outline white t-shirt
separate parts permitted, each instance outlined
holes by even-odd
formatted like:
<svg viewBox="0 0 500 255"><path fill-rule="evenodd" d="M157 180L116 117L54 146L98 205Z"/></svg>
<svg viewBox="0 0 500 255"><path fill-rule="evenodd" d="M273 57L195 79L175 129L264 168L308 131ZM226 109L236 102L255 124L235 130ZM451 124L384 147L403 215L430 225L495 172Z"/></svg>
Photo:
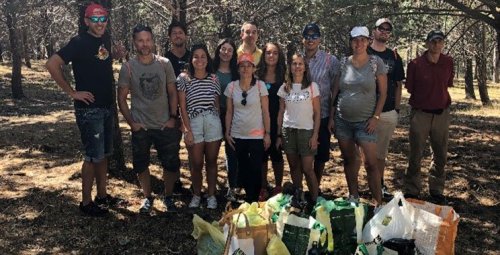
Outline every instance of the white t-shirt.
<svg viewBox="0 0 500 255"><path fill-rule="evenodd" d="M320 93L317 83L313 82L308 88L302 89L302 84L296 83L292 84L292 89L289 94L285 90L285 83L281 86L278 92L278 96L285 100L285 109L282 127L310 130L314 129L313 106L312 101L314 97L318 97Z"/></svg>
<svg viewBox="0 0 500 255"><path fill-rule="evenodd" d="M255 85L250 88L247 92L246 105L241 104L243 97L242 95L243 91L239 85L239 80L229 83L224 92L227 97L227 100L232 100L233 104L233 115L230 133L232 137L242 139L263 139L265 133L262 115L261 100L261 96L268 96L268 91L263 81L257 80Z"/></svg>

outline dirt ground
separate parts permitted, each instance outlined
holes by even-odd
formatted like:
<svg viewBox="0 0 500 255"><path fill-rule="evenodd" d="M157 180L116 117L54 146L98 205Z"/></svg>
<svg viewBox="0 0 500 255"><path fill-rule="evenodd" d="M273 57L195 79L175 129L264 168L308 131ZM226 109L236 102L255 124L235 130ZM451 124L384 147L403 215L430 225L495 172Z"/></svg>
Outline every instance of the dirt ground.
<svg viewBox="0 0 500 255"><path fill-rule="evenodd" d="M226 176L222 147L219 157L218 198L220 206L218 210L199 209L194 211L185 209L190 197L188 192L177 197L182 207L180 213L166 214L160 199L156 200L153 216L142 216L137 214L142 197L136 181L130 181L112 176L109 180L109 193L126 198L131 203L127 207L111 209L110 216L103 218L91 218L82 216L77 208L81 198L81 185L80 170L82 159L79 135L74 119L74 113L71 100L51 81L42 64L37 62L31 71L23 68L25 100L11 100L10 81L7 74L11 70L3 63L0 67L0 254L196 254L196 241L191 237L193 212L209 221L218 220L223 210ZM478 101L463 100L463 85L453 89L452 120L450 130L450 141L445 194L460 217L460 221L456 245L456 254L499 254L500 202L499 188L500 152L500 83L490 86L490 95L494 103L494 107L482 108ZM400 123L391 146L386 175L386 184L394 191L402 188L402 176L407 165L408 145L408 108L403 108ZM327 164L321 188L327 198L346 196L347 190L338 148L335 143L332 147L332 159ZM130 138L127 125L122 120L121 128L128 171L131 167ZM151 167L154 178L154 191L160 197L162 188L160 165L155 158ZM190 184L185 150L182 146L182 180L186 189ZM430 152L426 151L423 169L428 169L430 162ZM364 172L360 177L361 189L367 189ZM268 171L269 179L273 184L273 173ZM289 179L287 170L284 179ZM424 181L428 172L424 170Z"/></svg>

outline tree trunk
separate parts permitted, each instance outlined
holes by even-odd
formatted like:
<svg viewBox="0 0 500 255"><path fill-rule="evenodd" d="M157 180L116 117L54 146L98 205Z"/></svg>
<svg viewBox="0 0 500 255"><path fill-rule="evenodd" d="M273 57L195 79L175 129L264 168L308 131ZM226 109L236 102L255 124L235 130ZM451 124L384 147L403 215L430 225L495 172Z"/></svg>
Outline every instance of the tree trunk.
<svg viewBox="0 0 500 255"><path fill-rule="evenodd" d="M23 49L23 54L25 61L25 65L29 68L31 69L32 68L31 61L31 49L29 45L29 41L28 30L25 28L22 33Z"/></svg>
<svg viewBox="0 0 500 255"><path fill-rule="evenodd" d="M465 79L465 89L466 99L476 99L475 93L473 85L473 71L472 60L471 58L467 58L466 60Z"/></svg>
<svg viewBox="0 0 500 255"><path fill-rule="evenodd" d="M3 48L1 42L0 45L0 62L3 62Z"/></svg>
<svg viewBox="0 0 500 255"><path fill-rule="evenodd" d="M496 30L496 47L494 51L494 57L493 72L494 81L495 83L499 83L500 81L500 77L499 79L500 73L500 29Z"/></svg>
<svg viewBox="0 0 500 255"><path fill-rule="evenodd" d="M129 181L134 181L136 178L132 171L126 171L125 161L123 149L123 142L119 125L118 113L116 101L116 95L115 82L113 77L113 107L112 105L114 123L113 140L113 144L114 148L112 157L109 160L108 170L110 175L116 177L125 179ZM88 5L90 1L79 0L78 5L80 17L79 24L79 33L85 33L88 28L84 22L84 14L86 6ZM107 31L103 37L105 46L110 48L111 44L111 19L109 19L107 27ZM112 0L102 0L100 1L94 1L99 3L103 6L110 12L109 14L111 17L112 4Z"/></svg>
<svg viewBox="0 0 500 255"><path fill-rule="evenodd" d="M486 38L484 24L483 24L478 28L479 36L477 37L478 43L476 49L476 55L477 75L479 92L481 100L483 105L492 105L488 94L487 85L487 58L484 49L486 49Z"/></svg>
<svg viewBox="0 0 500 255"><path fill-rule="evenodd" d="M6 24L8 29L10 46L11 50L12 58L12 80L11 78L12 96L13 98L18 99L24 98L24 95L21 80L22 75L21 70L21 65L22 65L20 49L19 44L19 40L18 36L16 32L17 18L16 14L18 13L16 10L17 4L18 4L16 0L7 0L5 7Z"/></svg>

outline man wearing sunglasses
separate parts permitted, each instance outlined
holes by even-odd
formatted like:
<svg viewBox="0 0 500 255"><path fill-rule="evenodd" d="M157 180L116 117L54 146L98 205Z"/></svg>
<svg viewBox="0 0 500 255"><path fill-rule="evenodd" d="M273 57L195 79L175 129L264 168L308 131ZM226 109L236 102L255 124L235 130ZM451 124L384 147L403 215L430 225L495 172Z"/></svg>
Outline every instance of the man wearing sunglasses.
<svg viewBox="0 0 500 255"><path fill-rule="evenodd" d="M379 171L382 178L382 195L384 199L389 199L393 197L384 183L384 176L385 160L388 153L389 144L398 122L398 117L400 106L402 86L402 82L404 79L404 71L401 57L393 50L387 47L387 43L390 39L393 28L392 22L387 18L381 18L376 21L375 26L372 31L373 40L368 50L369 54L376 55L380 57L384 62L388 71L387 76L387 98L380 116L376 130L377 138L377 162Z"/></svg>
<svg viewBox="0 0 500 255"><path fill-rule="evenodd" d="M150 160L150 150L153 144L157 152L158 158L163 168L163 175L165 190L164 204L168 212L177 211L172 195L174 184L179 175L180 161L179 156L180 142L182 134L177 125L177 108L178 104L177 91L175 83L176 77L171 62L166 58L153 54L154 43L153 34L150 27L139 24L133 30L133 43L138 55L122 65L118 81L118 105L123 116L131 128L132 136L133 168L137 175L145 197L139 210L140 214L149 214L153 207L153 201L149 168ZM131 107L130 109L126 98L131 95Z"/></svg>
<svg viewBox="0 0 500 255"><path fill-rule="evenodd" d="M46 66L53 79L74 101L76 121L79 128L84 149L84 161L82 167L82 201L79 207L84 214L91 216L101 216L108 213L107 206L123 203L124 200L108 195L106 190L107 176L107 157L112 154L113 110L113 80L112 61L109 46L105 45L103 38L108 20L108 12L104 7L98 4L93 3L88 5L85 11L84 21L88 28L87 33L82 33L72 38L69 43L47 60ZM76 85L74 90L63 77L62 66L71 62ZM93 202L91 196L94 179L96 180L97 194Z"/></svg>
<svg viewBox="0 0 500 255"><path fill-rule="evenodd" d="M432 201L439 204L446 204L446 199L444 195L445 177L445 167L447 160L447 154L450 118L450 110L451 98L447 88L453 86L454 71L453 58L442 53L445 43L445 34L438 30L433 30L428 34L425 42L427 49L423 54L410 62L407 69L408 75L405 86L410 95L409 103L411 107L409 137L410 145L409 164L404 177L404 188L405 196L413 198L418 197L422 189L421 166L421 161L428 137L431 147L433 156L428 178L429 190Z"/></svg>
<svg viewBox="0 0 500 255"><path fill-rule="evenodd" d="M302 33L303 37L303 44L305 52L305 59L308 63L312 81L318 84L320 92L320 98L321 116L320 127L318 137L318 145L317 152L314 163L314 169L318 183L318 187L320 187L320 182L322 177L325 164L330 158L330 139L331 135L328 129L328 122L332 103L331 94L331 90L338 71L339 63L338 59L334 56L318 48L321 42L321 34L319 26L314 23L309 23L304 28Z"/></svg>

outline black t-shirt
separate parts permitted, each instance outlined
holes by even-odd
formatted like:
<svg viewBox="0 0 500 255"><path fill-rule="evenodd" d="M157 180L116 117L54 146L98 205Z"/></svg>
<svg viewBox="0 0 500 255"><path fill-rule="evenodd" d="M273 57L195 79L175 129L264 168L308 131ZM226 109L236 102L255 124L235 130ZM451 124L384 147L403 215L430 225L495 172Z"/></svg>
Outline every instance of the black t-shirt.
<svg viewBox="0 0 500 255"><path fill-rule="evenodd" d="M397 53L390 49L386 48L386 50L382 52L378 52L370 47L368 49L369 54L377 55L382 59L388 71L387 75L388 79L387 84L387 98L383 108L383 112L391 111L395 109L395 93L398 86L397 82L404 80L404 71L401 57Z"/></svg>
<svg viewBox="0 0 500 255"><path fill-rule="evenodd" d="M169 59L171 62L174 69L174 72L176 76L177 78L181 72L181 70L183 70L185 66L189 61L189 60L191 53L190 51L186 50L185 55L180 58L179 58L170 51L168 51L165 55L165 57Z"/></svg>
<svg viewBox="0 0 500 255"><path fill-rule="evenodd" d="M279 89L282 84L274 83L268 83L266 82L265 84L268 91L269 112L271 124L271 133L273 136L278 133L276 129L277 125L277 121L279 108L279 99L280 99L277 93Z"/></svg>
<svg viewBox="0 0 500 255"><path fill-rule="evenodd" d="M94 96L95 101L88 105L81 101L74 101L75 108L106 108L112 105L113 101L112 91L113 85L112 58L110 54L110 49L106 48L102 38L97 38L88 33L83 33L72 38L69 43L57 52L67 65L71 61L76 85L75 91L86 91L91 92Z"/></svg>

